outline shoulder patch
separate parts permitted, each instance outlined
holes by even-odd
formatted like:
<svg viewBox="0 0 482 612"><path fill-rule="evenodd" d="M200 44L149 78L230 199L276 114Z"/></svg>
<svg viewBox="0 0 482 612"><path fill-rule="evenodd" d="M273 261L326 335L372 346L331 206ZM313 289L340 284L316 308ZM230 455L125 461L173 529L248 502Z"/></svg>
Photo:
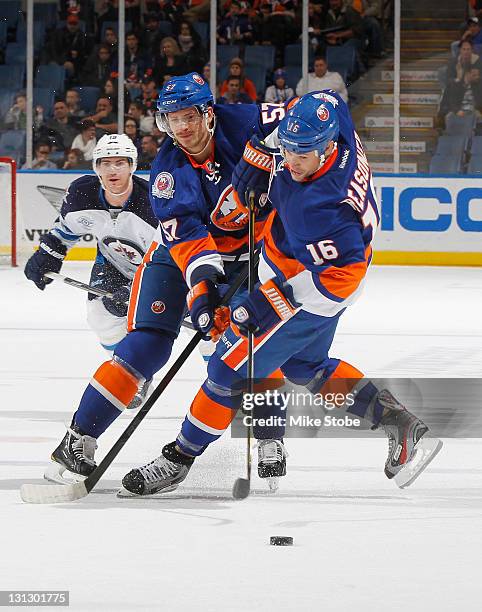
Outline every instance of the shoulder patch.
<svg viewBox="0 0 482 612"><path fill-rule="evenodd" d="M173 197L174 193L174 178L170 173L166 172L160 172L156 177L152 185L151 191L153 196L169 199Z"/></svg>

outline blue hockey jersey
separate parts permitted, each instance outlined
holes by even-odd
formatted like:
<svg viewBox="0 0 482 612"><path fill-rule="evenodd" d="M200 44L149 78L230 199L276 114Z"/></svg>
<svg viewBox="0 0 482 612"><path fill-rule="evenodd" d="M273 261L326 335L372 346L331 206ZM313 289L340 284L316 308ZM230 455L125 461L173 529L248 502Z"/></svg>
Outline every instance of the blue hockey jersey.
<svg viewBox="0 0 482 612"><path fill-rule="evenodd" d="M242 156L246 142L255 134L262 138L271 133L285 114L284 105L264 104L260 105L214 105L216 125L210 158L202 165L198 164L168 138L162 145L152 166L149 187L153 209L160 221L164 242L183 274L188 285L192 285L193 273L201 266L209 265L222 274L223 262L243 258L247 252L248 234L247 228L248 218L246 212L235 200L231 180L233 169ZM266 211L257 220L257 231L259 235L269 210L266 206Z"/></svg>
<svg viewBox="0 0 482 612"><path fill-rule="evenodd" d="M265 234L259 271L260 279L264 282L275 276L291 286L295 299L305 311L324 316L333 317L356 299L361 291L365 274L371 259L371 242L380 219L379 209L373 185L371 172L360 138L356 133L348 108L338 94L328 89L323 92L314 92L320 99L320 105L326 95L337 109L340 123L340 134L336 148L319 171L303 182L294 181L281 155L276 155L270 187L269 196L274 209L270 216Z"/></svg>
<svg viewBox="0 0 482 612"><path fill-rule="evenodd" d="M52 234L59 238L68 249L75 245L83 235L92 234L97 239L98 259L104 258L128 279L132 279L136 270L149 246L158 233L158 221L152 210L148 193L148 182L133 175L133 190L131 195L121 208L110 206L105 199L98 176L87 175L74 180L69 186L63 201L59 217L51 231Z"/></svg>

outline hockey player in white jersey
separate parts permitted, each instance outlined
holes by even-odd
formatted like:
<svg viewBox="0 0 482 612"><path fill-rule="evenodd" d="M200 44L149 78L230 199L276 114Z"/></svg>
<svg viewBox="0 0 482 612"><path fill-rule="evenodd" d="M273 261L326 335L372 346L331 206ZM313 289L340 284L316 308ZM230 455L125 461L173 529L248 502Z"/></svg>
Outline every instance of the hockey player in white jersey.
<svg viewBox="0 0 482 612"><path fill-rule="evenodd" d="M59 272L68 251L86 234L93 234L97 241L97 253L90 280L91 286L108 291L113 294L113 298L99 297L89 293L87 305L87 321L105 349L111 352L126 334L127 306L132 280L135 272L156 233L158 221L152 210L146 181L133 175L137 165L137 149L129 137L123 134L104 135L98 142L93 153L93 168L96 175L87 175L73 181L67 190L59 216L52 229L41 237L39 248L25 266L25 276L43 291L52 280L43 276L49 272Z"/></svg>

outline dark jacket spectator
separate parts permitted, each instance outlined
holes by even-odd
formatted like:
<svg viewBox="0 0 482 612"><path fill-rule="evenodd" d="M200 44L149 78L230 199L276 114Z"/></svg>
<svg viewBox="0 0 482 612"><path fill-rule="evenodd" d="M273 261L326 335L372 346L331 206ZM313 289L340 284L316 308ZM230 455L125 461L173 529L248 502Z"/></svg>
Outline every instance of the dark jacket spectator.
<svg viewBox="0 0 482 612"><path fill-rule="evenodd" d="M256 88L253 82L244 75L244 64L240 58L234 58L230 61L228 78L221 84L220 93L222 97L227 91L227 86L229 77L234 76L240 78L241 92L247 94L253 102L257 100L257 95Z"/></svg>
<svg viewBox="0 0 482 612"><path fill-rule="evenodd" d="M107 79L110 77L112 71L111 62L111 55L108 46L102 44L97 49L96 53L88 58L84 67L81 78L83 85L97 87L102 87Z"/></svg>
<svg viewBox="0 0 482 612"><path fill-rule="evenodd" d="M138 151L139 155L141 151L141 138L139 130L139 125L137 121L132 117L126 115L124 122L124 133L132 140Z"/></svg>
<svg viewBox="0 0 482 612"><path fill-rule="evenodd" d="M50 41L47 45L47 50L48 60L52 61L64 66L70 76L78 76L92 48L92 39L85 33L81 31L79 24L79 18L75 15L70 15L67 19L66 24L63 28L55 30L52 34Z"/></svg>
<svg viewBox="0 0 482 612"><path fill-rule="evenodd" d="M152 163L158 152L158 148L156 140L154 136L150 135L146 135L142 137L141 146L141 151L138 162L138 170L150 170Z"/></svg>
<svg viewBox="0 0 482 612"><path fill-rule="evenodd" d="M159 53L155 56L153 65L152 76L158 87L162 87L165 75L174 76L178 76L186 73L186 58L181 52L175 39L171 37L166 37L161 40L160 45Z"/></svg>
<svg viewBox="0 0 482 612"><path fill-rule="evenodd" d="M71 147L73 140L78 133L71 118L68 116L68 108L64 100L58 100L54 103L53 112L53 117L42 124L39 131L42 136L46 136L55 149L62 151Z"/></svg>
<svg viewBox="0 0 482 612"><path fill-rule="evenodd" d="M361 41L363 34L363 30L361 17L359 13L350 7L343 6L343 0L329 0L329 8L325 16L324 29L333 29L333 32L324 35L324 39L327 45L341 45L351 41L358 41L361 46Z"/></svg>
<svg viewBox="0 0 482 612"><path fill-rule="evenodd" d="M274 45L278 50L281 53L285 45L291 43L295 42L299 33L299 29L294 20L291 10L286 10L282 4L278 4L275 8L278 10L273 10L273 5L266 1L261 4L259 14L254 20L254 31L255 40L261 44L268 45Z"/></svg>
<svg viewBox="0 0 482 612"><path fill-rule="evenodd" d="M12 130L26 129L26 107L27 109L26 94L23 92L18 92L15 97L15 101L12 107L7 112L2 122L5 129L14 129ZM33 109L34 115L34 127L37 128L43 123L43 109L40 105Z"/></svg>
<svg viewBox="0 0 482 612"><path fill-rule="evenodd" d="M70 89L66 91L65 97L65 101L68 109L68 115L73 121L77 122L84 117L85 117L86 113L80 106L80 95L78 91L74 89Z"/></svg>
<svg viewBox="0 0 482 612"><path fill-rule="evenodd" d="M128 107L128 115L134 117L138 123L141 135L151 134L154 124L154 115L145 114L147 113L141 102L136 100L130 103Z"/></svg>
<svg viewBox="0 0 482 612"><path fill-rule="evenodd" d="M116 111L118 103L118 79L111 77L106 80L101 90L101 95L109 98L112 104L113 110ZM124 91L124 107L127 108L131 101L131 97L128 89L125 86Z"/></svg>
<svg viewBox="0 0 482 612"><path fill-rule="evenodd" d="M207 60L207 52L202 43L200 36L193 27L192 24L185 20L181 20L176 28L176 39L180 49L186 59L186 71L189 72L193 71L200 72Z"/></svg>
<svg viewBox="0 0 482 612"><path fill-rule="evenodd" d="M94 122L96 129L96 137L98 141L103 135L107 134L116 133L118 127L116 114L113 111L112 101L107 97L100 97L97 101L95 113L92 116L85 118Z"/></svg>
<svg viewBox="0 0 482 612"><path fill-rule="evenodd" d="M466 28L461 37L461 42L465 40L469 40L472 44L477 45L482 45L482 29L480 21L477 17L472 17L468 19Z"/></svg>
<svg viewBox="0 0 482 612"><path fill-rule="evenodd" d="M141 85L142 94L136 100L141 103L146 112L151 115L154 116L157 110L157 102L158 94L155 80L150 77L146 77L143 81Z"/></svg>

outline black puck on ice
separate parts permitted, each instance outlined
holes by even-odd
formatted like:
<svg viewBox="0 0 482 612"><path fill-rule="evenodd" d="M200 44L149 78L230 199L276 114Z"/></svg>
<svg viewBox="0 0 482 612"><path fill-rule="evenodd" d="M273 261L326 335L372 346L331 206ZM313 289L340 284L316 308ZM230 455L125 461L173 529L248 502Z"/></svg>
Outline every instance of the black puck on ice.
<svg viewBox="0 0 482 612"><path fill-rule="evenodd" d="M293 537L287 536L271 536L270 539L270 545L277 546L289 546L293 545Z"/></svg>

